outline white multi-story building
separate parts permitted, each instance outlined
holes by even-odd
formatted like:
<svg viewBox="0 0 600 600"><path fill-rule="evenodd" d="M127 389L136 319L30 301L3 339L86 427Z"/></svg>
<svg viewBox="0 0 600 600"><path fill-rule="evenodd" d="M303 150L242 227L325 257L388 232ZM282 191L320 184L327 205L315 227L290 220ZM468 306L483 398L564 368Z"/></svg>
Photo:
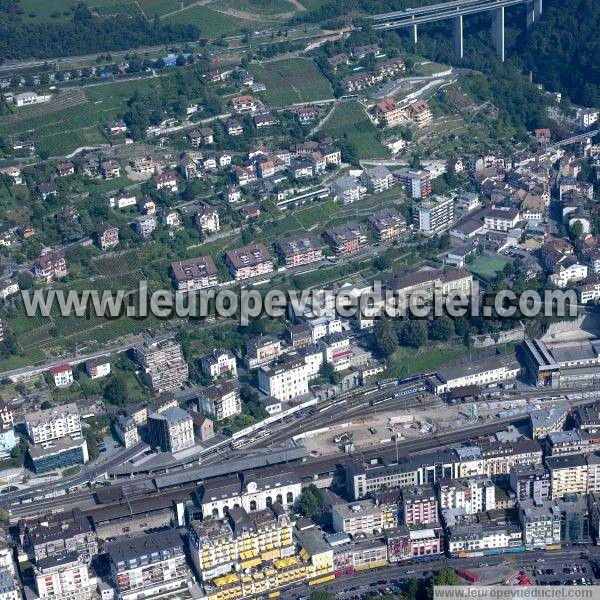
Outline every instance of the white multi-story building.
<svg viewBox="0 0 600 600"><path fill-rule="evenodd" d="M188 366L184 359L181 347L175 340L167 338L151 338L134 347L133 351L135 360L143 369L143 380L159 393L180 387L188 379Z"/></svg>
<svg viewBox="0 0 600 600"><path fill-rule="evenodd" d="M266 394L274 397L282 401L287 401L308 393L309 369L303 358L299 356L289 356L280 363L272 366L263 366L259 371L259 388Z"/></svg>
<svg viewBox="0 0 600 600"><path fill-rule="evenodd" d="M507 207L493 207L486 210L484 214L484 224L486 228L490 230L507 232L514 228L521 217L518 209Z"/></svg>
<svg viewBox="0 0 600 600"><path fill-rule="evenodd" d="M214 379L224 375L228 375L232 377L237 377L237 372L236 359L231 351L218 348L215 349L200 359L200 364L202 373Z"/></svg>
<svg viewBox="0 0 600 600"><path fill-rule="evenodd" d="M171 407L161 412L156 412L148 416L148 426L151 443L154 447L158 447L164 452L170 452L175 453L190 447L194 445L193 419L187 412L178 407Z"/></svg>
<svg viewBox="0 0 600 600"><path fill-rule="evenodd" d="M131 537L124 537L107 543L104 548L109 560L111 577L121 600L133 600L155 596L165 596L168 592L185 587L190 574L187 566L183 541L177 530L167 529Z"/></svg>
<svg viewBox="0 0 600 600"><path fill-rule="evenodd" d="M451 481L443 480L438 483L438 493L440 509L452 509L459 508L464 509L466 514L473 514L496 509L495 492L495 487L491 479L484 477L470 478L472 479Z"/></svg>
<svg viewBox="0 0 600 600"><path fill-rule="evenodd" d="M520 502L519 509L519 517L522 528L523 542L526 548L544 548L561 543L561 512L559 507L547 501L537 504L530 500Z"/></svg>
<svg viewBox="0 0 600 600"><path fill-rule="evenodd" d="M203 483L200 499L201 511L204 519L225 517L228 509L237 505L250 513L266 509L275 503L279 503L284 509L291 509L303 490L298 476L290 472L285 472L272 475L260 476L248 473L239 478L216 479Z"/></svg>
<svg viewBox="0 0 600 600"><path fill-rule="evenodd" d="M417 230L426 235L430 235L438 233L448 229L454 220L454 199L437 197L438 198L428 199L413 205L413 224Z"/></svg>
<svg viewBox="0 0 600 600"><path fill-rule="evenodd" d="M373 535L374 531L381 533L385 529L395 527L397 523L395 506L389 505L376 504L373 500L363 500L346 504L338 504L331 506L333 527L336 532L343 532L352 535L360 534Z"/></svg>
<svg viewBox="0 0 600 600"><path fill-rule="evenodd" d="M47 442L54 440L60 439L68 435L74 438L80 437L82 433L80 417L77 407L75 403L66 404L47 409L28 413L26 417L26 424L27 432L32 441L36 444Z"/></svg>
<svg viewBox="0 0 600 600"><path fill-rule="evenodd" d="M70 364L64 364L49 368L54 380L54 384L58 387L68 387L74 382L74 378L72 368Z"/></svg>
<svg viewBox="0 0 600 600"><path fill-rule="evenodd" d="M0 570L0 600L20 600L21 596L20 592L18 588L14 577L12 573L7 571Z"/></svg>
<svg viewBox="0 0 600 600"><path fill-rule="evenodd" d="M91 597L96 585L96 579L90 577L87 564L79 558L77 552L71 551L37 560L34 568L35 588L40 599L59 600L85 600Z"/></svg>
<svg viewBox="0 0 600 600"><path fill-rule="evenodd" d="M125 448L129 448L139 442L140 438L137 426L132 417L119 416L115 423L115 433Z"/></svg>
<svg viewBox="0 0 600 600"><path fill-rule="evenodd" d="M241 405L239 388L238 383L230 380L218 385L214 385L206 388L199 393L198 400L199 410L217 421L237 415L241 413Z"/></svg>

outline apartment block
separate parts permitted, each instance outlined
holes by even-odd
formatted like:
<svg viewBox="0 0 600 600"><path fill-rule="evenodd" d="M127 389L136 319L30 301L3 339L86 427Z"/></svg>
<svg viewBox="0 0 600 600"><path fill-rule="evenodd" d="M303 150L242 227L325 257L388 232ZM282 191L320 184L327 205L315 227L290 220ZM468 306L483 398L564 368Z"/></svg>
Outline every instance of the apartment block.
<svg viewBox="0 0 600 600"><path fill-rule="evenodd" d="M353 222L351 222L326 230L324 236L330 246L337 256L343 256L355 253L364 248L367 242L367 238L360 226Z"/></svg>
<svg viewBox="0 0 600 600"><path fill-rule="evenodd" d="M245 359L246 363L249 368L255 368L268 363L278 358L282 352L281 340L272 335L264 335L249 339L246 345L246 350Z"/></svg>
<svg viewBox="0 0 600 600"><path fill-rule="evenodd" d="M552 547L560 544L561 540L561 513L558 507L547 501L540 504L534 503L534 501L528 500L519 504L519 518L522 528L524 545L528 549L543 548Z"/></svg>
<svg viewBox="0 0 600 600"><path fill-rule="evenodd" d="M402 489L401 495L402 501L402 517L405 525L409 527L417 525L434 524L438 524L438 502L435 492L431 486L416 486Z"/></svg>
<svg viewBox="0 0 600 600"><path fill-rule="evenodd" d="M76 552L66 552L38 560L34 568L35 589L39 598L53 600L86 600L92 597L96 584L95 579L90 577L87 564L79 558Z"/></svg>
<svg viewBox="0 0 600 600"><path fill-rule="evenodd" d="M238 281L260 276L268 275L273 272L274 266L274 261L264 244L260 243L254 243L247 246L230 251L227 251L225 260L233 277Z"/></svg>
<svg viewBox="0 0 600 600"><path fill-rule="evenodd" d="M561 498L566 495L576 493L587 494L588 472L588 465L586 459L583 455L564 455L562 456L556 456L546 457L545 463L550 473L552 499Z"/></svg>
<svg viewBox="0 0 600 600"><path fill-rule="evenodd" d="M391 528L397 526L396 513L396 507L384 504L377 504L372 500L363 500L361 501L344 504L336 504L332 506L332 513L333 527L336 532L343 532L353 536L360 534L370 536L375 533L379 534L385 529Z"/></svg>
<svg viewBox="0 0 600 600"><path fill-rule="evenodd" d="M172 407L160 413L156 412L151 414L148 418L149 440L152 446L158 448L162 451L175 453L190 447L194 445L193 421L190 415L184 410L178 407Z"/></svg>
<svg viewBox="0 0 600 600"><path fill-rule="evenodd" d="M309 379L308 368L304 360L298 356L289 356L280 363L272 366L263 366L259 371L258 383L261 391L282 401L288 401L308 393L308 385Z"/></svg>
<svg viewBox="0 0 600 600"><path fill-rule="evenodd" d="M399 239L407 230L407 224L405 220L395 209L389 208L385 208L375 212L368 217L368 223L375 233L377 239L381 242L389 242Z"/></svg>
<svg viewBox="0 0 600 600"><path fill-rule="evenodd" d="M171 271L177 290L183 292L190 292L208 288L218 285L218 272L212 257L208 256L202 256L196 258L171 262Z"/></svg>
<svg viewBox="0 0 600 600"><path fill-rule="evenodd" d="M291 268L323 260L323 254L320 242L315 235L311 233L305 234L293 235L276 241L275 248L277 252L284 262L287 268Z"/></svg>
<svg viewBox="0 0 600 600"><path fill-rule="evenodd" d="M190 575L186 562L184 543L178 531L173 528L130 537L124 537L106 543L104 548L109 560L111 578L120 599L125 600L134 600L138 598L160 595L183 588L187 589L187 581Z"/></svg>
<svg viewBox="0 0 600 600"><path fill-rule="evenodd" d="M151 338L133 347L134 360L143 368L143 380L158 393L181 387L188 377L188 366L184 359L180 345L172 339L164 338Z"/></svg>
<svg viewBox="0 0 600 600"><path fill-rule="evenodd" d="M454 220L454 200L450 198L437 197L432 199L428 199L413 205L413 224L415 229L426 235L430 235L442 232L448 229Z"/></svg>
<svg viewBox="0 0 600 600"><path fill-rule="evenodd" d="M395 172L394 175L398 181L404 188L408 196L414 199L424 199L432 193L431 175L430 171L422 169L402 169Z"/></svg>
<svg viewBox="0 0 600 600"><path fill-rule="evenodd" d="M231 351L220 348L214 348L211 352L200 359L200 364L202 373L214 379L225 375L233 377L237 377L237 370L236 359Z"/></svg>
<svg viewBox="0 0 600 600"><path fill-rule="evenodd" d="M204 389L199 393L198 400L199 410L205 414L218 421L229 418L241 413L241 404L239 386L236 382L230 380L218 385L211 386Z"/></svg>
<svg viewBox="0 0 600 600"><path fill-rule="evenodd" d="M80 417L79 412L75 403L70 403L47 409L31 412L26 415L25 423L28 435L35 445L50 441L60 439L66 436L77 437L81 437L82 433Z"/></svg>

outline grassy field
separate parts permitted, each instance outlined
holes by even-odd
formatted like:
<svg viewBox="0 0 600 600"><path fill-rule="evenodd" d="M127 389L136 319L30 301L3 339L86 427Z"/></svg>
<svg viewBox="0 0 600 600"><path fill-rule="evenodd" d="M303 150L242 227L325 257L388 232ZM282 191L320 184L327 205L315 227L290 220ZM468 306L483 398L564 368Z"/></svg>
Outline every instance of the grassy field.
<svg viewBox="0 0 600 600"><path fill-rule="evenodd" d="M477 257L473 263L466 265L467 269L477 275L486 280L489 280L496 276L497 273L500 272L509 261L507 258L499 256L492 257L483 255L477 256Z"/></svg>
<svg viewBox="0 0 600 600"><path fill-rule="evenodd" d="M345 102L336 106L333 113L323 127L322 132L336 138L343 138L355 147L359 158L363 159L388 157L388 151L378 140L376 136L377 130L366 115L362 106L357 102Z"/></svg>
<svg viewBox="0 0 600 600"><path fill-rule="evenodd" d="M265 94L266 99L272 106L280 107L296 103L332 98L332 91L328 81L323 76L312 60L296 58L298 59L287 59L268 63L261 65L252 65L251 69L256 78L266 85L267 90Z"/></svg>
<svg viewBox="0 0 600 600"><path fill-rule="evenodd" d="M79 88L66 91L54 97L50 102L34 106L17 109L11 114L0 116L0 134L10 139L26 138L35 142L38 148L46 149L53 156L66 155L81 146L94 145L107 142L102 131L103 126L125 111L125 103L135 89L145 92L160 84L160 80L152 79L118 82L88 87L84 90Z"/></svg>
<svg viewBox="0 0 600 600"><path fill-rule="evenodd" d="M388 365L386 369L387 376L401 377L409 375L414 373L427 372L437 369L438 367L459 357L467 352L466 348L462 346L444 347L435 347L428 346L417 349L406 347L400 347L388 360Z"/></svg>
<svg viewBox="0 0 600 600"><path fill-rule="evenodd" d="M199 28L202 35L214 38L224 35L229 35L238 33L245 27L254 28L252 22L237 18L214 10L206 6L192 6L187 9L165 17L165 22L176 24L191 24L195 25Z"/></svg>
<svg viewBox="0 0 600 600"><path fill-rule="evenodd" d="M46 21L65 20L71 18L71 9L78 3L71 0L21 0L20 4L23 10L25 20ZM131 0L89 0L87 4L91 11L101 16L120 15L120 14L127 15L141 14L140 6L147 2L152 3L152 0L140 0L139 4ZM174 0L173 3L177 9L181 3ZM155 3L168 4L168 1L159 0Z"/></svg>
<svg viewBox="0 0 600 600"><path fill-rule="evenodd" d="M258 15L273 16L283 13L294 13L298 11L297 7L292 3L287 0L218 0L215 4L215 8L220 9L232 9Z"/></svg>

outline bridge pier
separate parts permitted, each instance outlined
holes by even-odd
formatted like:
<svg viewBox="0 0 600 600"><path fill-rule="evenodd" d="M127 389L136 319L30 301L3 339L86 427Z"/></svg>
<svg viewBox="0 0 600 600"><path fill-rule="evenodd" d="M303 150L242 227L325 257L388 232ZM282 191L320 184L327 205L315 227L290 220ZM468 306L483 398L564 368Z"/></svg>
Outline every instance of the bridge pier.
<svg viewBox="0 0 600 600"><path fill-rule="evenodd" d="M540 19L543 11L543 0L530 0L527 4L527 28L529 28Z"/></svg>
<svg viewBox="0 0 600 600"><path fill-rule="evenodd" d="M418 41L418 33L417 26L418 25L414 24L410 26L410 38L413 45L416 46Z"/></svg>
<svg viewBox="0 0 600 600"><path fill-rule="evenodd" d="M494 10L492 14L492 37L494 45L497 51L498 57L503 63L505 59L505 33L504 26L505 20L504 7L501 7Z"/></svg>
<svg viewBox="0 0 600 600"><path fill-rule="evenodd" d="M454 53L456 58L461 59L464 57L464 49L463 26L463 16L459 15L453 19L453 43Z"/></svg>

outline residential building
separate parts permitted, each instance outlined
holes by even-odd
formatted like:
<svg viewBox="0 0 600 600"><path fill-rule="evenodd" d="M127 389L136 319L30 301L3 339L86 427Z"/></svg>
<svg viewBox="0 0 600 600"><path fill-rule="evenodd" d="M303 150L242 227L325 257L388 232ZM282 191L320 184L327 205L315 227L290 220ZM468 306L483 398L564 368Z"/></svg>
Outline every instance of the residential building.
<svg viewBox="0 0 600 600"><path fill-rule="evenodd" d="M375 193L380 193L389 189L394 185L394 177L387 167L381 165L379 166L373 167L364 171L361 177L370 192Z"/></svg>
<svg viewBox="0 0 600 600"><path fill-rule="evenodd" d="M334 200L344 205L350 204L359 201L366 197L367 193L367 187L361 183L359 179L350 175L346 175L335 179L331 186L331 195L333 196Z"/></svg>
<svg viewBox="0 0 600 600"><path fill-rule="evenodd" d="M521 219L519 210L515 208L505 207L495 207L486 209L483 214L484 220L484 225L487 229L495 231L502 231L506 232L514 229L517 223Z"/></svg>
<svg viewBox="0 0 600 600"><path fill-rule="evenodd" d="M215 348L211 352L200 359L201 370L203 374L212 378L213 380L219 377L226 375L233 377L237 377L237 369L235 357L231 351L219 348Z"/></svg>
<svg viewBox="0 0 600 600"><path fill-rule="evenodd" d="M496 490L495 486L489 477L479 476L474 478L450 480L445 479L438 481L437 486L440 510L451 509L463 509L467 515L471 515L495 509L496 505L495 494Z"/></svg>
<svg viewBox="0 0 600 600"><path fill-rule="evenodd" d="M278 358L282 352L281 340L272 335L262 335L250 339L246 344L246 348L245 361L248 367L252 369L268 363Z"/></svg>
<svg viewBox="0 0 600 600"><path fill-rule="evenodd" d="M5 300L10 296L18 292L20 288L17 279L9 279L0 283L0 299Z"/></svg>
<svg viewBox="0 0 600 600"><path fill-rule="evenodd" d="M47 282L67 276L68 272L67 264L64 258L55 252L51 251L48 251L41 254L34 264L34 276L36 279L43 280Z"/></svg>
<svg viewBox="0 0 600 600"><path fill-rule="evenodd" d="M517 465L510 470L510 486L516 495L517 502L520 503L526 500L532 500L538 504L551 498L551 480L549 470L542 464L535 464L531 465Z"/></svg>
<svg viewBox="0 0 600 600"><path fill-rule="evenodd" d="M281 362L272 366L264 366L259 370L258 379L259 387L261 391L282 401L288 401L308 393L308 368L303 359L299 356L289 356Z"/></svg>
<svg viewBox="0 0 600 600"><path fill-rule="evenodd" d="M408 105L406 112L409 119L412 119L415 124L419 127L423 127L430 123L433 117L430 109L426 101L422 100L417 100Z"/></svg>
<svg viewBox="0 0 600 600"><path fill-rule="evenodd" d="M552 499L560 498L566 495L578 493L587 494L588 472L588 466L585 456L576 454L574 455L569 455L549 456L545 458L545 462L550 474Z"/></svg>
<svg viewBox="0 0 600 600"><path fill-rule="evenodd" d="M525 500L519 504L519 519L522 527L523 535L523 543L527 549L544 548L553 547L560 544L561 540L561 513L560 509L549 501L545 501L539 504L536 503L532 500Z"/></svg>
<svg viewBox="0 0 600 600"><path fill-rule="evenodd" d="M130 164L134 172L141 174L146 175L154 174L156 167L153 158L149 156L143 157L136 157L130 160Z"/></svg>
<svg viewBox="0 0 600 600"><path fill-rule="evenodd" d="M73 163L69 162L60 163L56 166L56 170L59 177L64 177L74 175L75 171L75 167Z"/></svg>
<svg viewBox="0 0 600 600"><path fill-rule="evenodd" d="M76 552L65 552L61 554L38 560L33 569L35 584L35 589L40 599L71 600L86 600L92 597L96 584L95 579L90 577L86 562L80 559Z"/></svg>
<svg viewBox="0 0 600 600"><path fill-rule="evenodd" d="M178 193L177 174L173 172L166 172L155 176L154 179L155 186L157 190L165 189L173 193Z"/></svg>
<svg viewBox="0 0 600 600"><path fill-rule="evenodd" d="M69 387L74 381L73 370L71 364L65 364L56 366L50 368L49 371L53 377L53 380L56 387Z"/></svg>
<svg viewBox="0 0 600 600"><path fill-rule="evenodd" d="M80 417L77 407L75 403L70 403L42 410L27 413L25 423L28 435L34 444L40 444L68 436L75 438L81 437L82 433Z"/></svg>
<svg viewBox="0 0 600 600"><path fill-rule="evenodd" d="M431 172L424 169L402 169L393 173L398 181L404 188L408 196L414 199L422 199L427 197L432 193Z"/></svg>
<svg viewBox="0 0 600 600"><path fill-rule="evenodd" d="M74 438L65 437L41 444L30 446L28 450L31 468L36 474L40 474L59 470L71 466L85 464L89 461L89 457L86 439L82 437Z"/></svg>
<svg viewBox="0 0 600 600"><path fill-rule="evenodd" d="M343 256L353 254L364 248L367 242L367 238L361 227L354 222L350 222L345 224L331 228L326 230L324 234L325 239L337 256Z"/></svg>
<svg viewBox="0 0 600 600"><path fill-rule="evenodd" d="M384 208L374 213L368 217L368 223L374 231L377 237L380 242L389 242L399 239L407 230L407 224L404 218L393 208Z"/></svg>
<svg viewBox="0 0 600 600"><path fill-rule="evenodd" d="M96 379L104 377L109 375L111 371L110 361L106 358L101 358L91 359L85 362L85 366L86 372L91 379Z"/></svg>
<svg viewBox="0 0 600 600"><path fill-rule="evenodd" d="M541 409L533 411L529 414L530 423L533 439L538 439L545 438L548 434L562 430L570 411L569 406L566 404L547 409Z"/></svg>
<svg viewBox="0 0 600 600"><path fill-rule="evenodd" d="M253 96L249 95L242 95L244 96L232 97L229 102L234 112L243 113L247 113L256 111L261 103L254 98Z"/></svg>
<svg viewBox="0 0 600 600"><path fill-rule="evenodd" d="M433 298L434 294L445 296L453 292L462 292L468 297L471 293L473 279L471 273L460 269L443 271L434 269L419 271L400 277L396 277L390 280L386 283L386 287L395 293L398 297L408 301L411 295L415 294L429 298Z"/></svg>
<svg viewBox="0 0 600 600"><path fill-rule="evenodd" d="M120 415L116 419L114 428L117 436L125 448L130 448L139 442L140 438L138 428L133 418Z"/></svg>
<svg viewBox="0 0 600 600"><path fill-rule="evenodd" d="M20 600L21 596L20 590L18 589L16 581L12 573L4 570L0 570L0 600Z"/></svg>
<svg viewBox="0 0 600 600"><path fill-rule="evenodd" d="M418 231L426 235L431 235L443 232L449 228L454 219L454 200L450 198L437 197L432 199L428 199L413 205L413 224Z"/></svg>
<svg viewBox="0 0 600 600"><path fill-rule="evenodd" d="M203 389L198 396L198 407L200 411L217 421L232 417L241 413L241 405L239 385L236 381L229 380L221 384L216 384Z"/></svg>
<svg viewBox="0 0 600 600"><path fill-rule="evenodd" d="M149 439L152 446L160 448L161 451L176 453L194 445L193 422L191 416L184 410L178 407L171 407L160 413L156 412L148 416Z"/></svg>
<svg viewBox="0 0 600 600"><path fill-rule="evenodd" d="M270 508L250 513L241 507L231 508L224 519L218 520L191 521L189 538L189 550L194 569L205 586L215 591L208 596L217 598L217 591L225 588L230 597L238 598L276 593L277 588L306 578L306 568L295 556L295 544L292 534L292 525L288 516L277 504ZM262 565L268 567L262 572L256 568ZM241 577L242 571L247 576Z"/></svg>
<svg viewBox="0 0 600 600"><path fill-rule="evenodd" d="M115 179L120 177L121 173L121 169L120 165L117 161L111 160L101 162L100 169L104 179L109 180Z"/></svg>
<svg viewBox="0 0 600 600"><path fill-rule="evenodd" d="M384 529L394 528L397 524L396 508L395 504L385 504L377 503L372 499L349 503L332 505L332 517L333 527L336 532L343 532L353 536L360 535L365 535L370 536L374 534L381 534Z"/></svg>
<svg viewBox="0 0 600 600"><path fill-rule="evenodd" d="M417 525L434 524L438 524L438 502L434 491L431 486L406 487L401 490L402 506L402 518L405 525L409 527Z"/></svg>
<svg viewBox="0 0 600 600"><path fill-rule="evenodd" d="M247 246L226 252L226 262L233 277L238 281L260 276L268 275L273 272L274 265L273 260L266 247L261 243L254 243Z"/></svg>
<svg viewBox="0 0 600 600"><path fill-rule="evenodd" d="M191 259L177 261L171 263L171 271L177 290L183 292L189 292L209 288L218 285L218 271L211 256L203 256Z"/></svg>
<svg viewBox="0 0 600 600"><path fill-rule="evenodd" d="M172 339L164 338L151 338L137 345L133 349L134 360L142 367L144 381L159 393L181 387L188 377L188 366L184 359L181 346Z"/></svg>
<svg viewBox="0 0 600 600"><path fill-rule="evenodd" d="M405 120L404 109L392 98L385 98L375 104L375 114L378 119L383 122L386 127L394 127L399 125Z"/></svg>
<svg viewBox="0 0 600 600"><path fill-rule="evenodd" d="M276 251L281 257L287 268L291 268L323 260L323 255L321 245L316 236L312 233L301 234L293 235L277 240L275 247Z"/></svg>
<svg viewBox="0 0 600 600"><path fill-rule="evenodd" d="M187 589L186 585L189 577L189 571L186 564L185 549L183 541L178 531L174 529L166 529L129 537L122 537L106 543L104 549L108 557L112 582L116 587L119 597L123 600L134 600L138 598L160 595L182 588Z"/></svg>
<svg viewBox="0 0 600 600"><path fill-rule="evenodd" d="M101 223L96 229L97 242L100 249L104 251L119 245L119 229L112 225L105 223Z"/></svg>
<svg viewBox="0 0 600 600"><path fill-rule="evenodd" d="M203 207L198 210L195 217L195 223L199 230L209 233L214 233L220 231L220 224L218 211L214 208Z"/></svg>

